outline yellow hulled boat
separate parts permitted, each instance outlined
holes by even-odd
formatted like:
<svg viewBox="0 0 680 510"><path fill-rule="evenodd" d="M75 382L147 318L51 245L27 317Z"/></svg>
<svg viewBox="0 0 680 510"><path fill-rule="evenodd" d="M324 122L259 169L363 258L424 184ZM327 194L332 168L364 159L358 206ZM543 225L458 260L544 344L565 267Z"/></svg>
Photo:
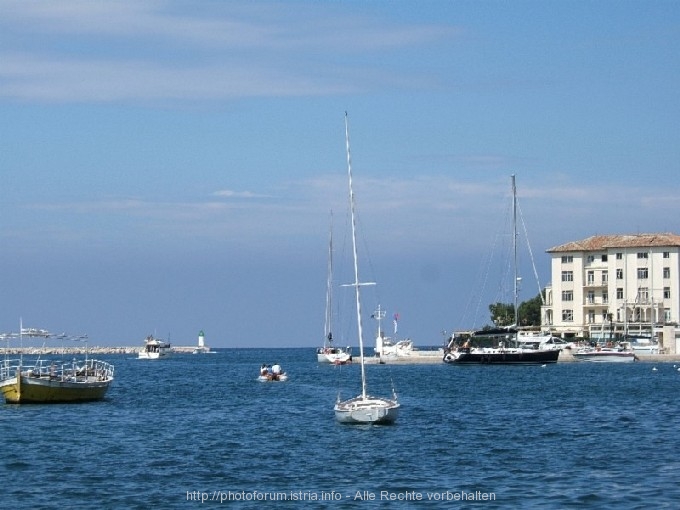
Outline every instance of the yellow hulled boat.
<svg viewBox="0 0 680 510"><path fill-rule="evenodd" d="M114 366L107 362L93 359L86 359L81 362L73 361L66 363L43 359L39 359L34 363L27 364L24 360L20 359L13 360L5 359L0 366L0 389L7 403L47 403L88 401L99 400L103 398L113 380Z"/></svg>

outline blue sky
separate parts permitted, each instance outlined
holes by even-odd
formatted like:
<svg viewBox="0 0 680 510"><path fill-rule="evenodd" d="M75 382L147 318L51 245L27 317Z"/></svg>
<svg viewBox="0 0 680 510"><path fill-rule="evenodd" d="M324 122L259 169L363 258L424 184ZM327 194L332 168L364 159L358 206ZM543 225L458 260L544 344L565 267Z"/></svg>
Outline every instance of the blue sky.
<svg viewBox="0 0 680 510"><path fill-rule="evenodd" d="M516 174L520 206L542 286L549 280L549 247L599 233L679 232L680 4L674 1L420 1L416 2L24 1L0 1L0 287L0 331L16 331L19 324L88 335L96 345L136 345L153 332L178 344L194 344L200 328L214 347L316 346L322 343L329 227L333 210L338 321L352 321L351 292L338 286L347 281L347 186L343 112L348 111L359 225L361 273L379 284L364 293L364 312L378 306L400 314L399 333L421 346L440 344L443 331L485 325L488 304L496 299L504 263L491 254L506 241L511 174ZM527 257L523 258L521 301L538 293ZM340 343L357 344L350 330L339 324L335 336ZM369 342L375 326L366 318Z"/></svg>

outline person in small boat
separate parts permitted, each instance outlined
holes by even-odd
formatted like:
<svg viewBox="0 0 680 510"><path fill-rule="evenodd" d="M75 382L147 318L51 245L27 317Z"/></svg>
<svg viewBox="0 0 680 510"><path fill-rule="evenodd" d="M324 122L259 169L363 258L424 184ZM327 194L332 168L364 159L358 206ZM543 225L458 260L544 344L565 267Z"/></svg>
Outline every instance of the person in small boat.
<svg viewBox="0 0 680 510"><path fill-rule="evenodd" d="M262 376L266 376L268 375L268 371L267 366L266 364L262 364L260 371L260 375Z"/></svg>
<svg viewBox="0 0 680 510"><path fill-rule="evenodd" d="M282 370L281 366L277 363L275 363L272 367L272 374L274 378L277 378L283 373Z"/></svg>

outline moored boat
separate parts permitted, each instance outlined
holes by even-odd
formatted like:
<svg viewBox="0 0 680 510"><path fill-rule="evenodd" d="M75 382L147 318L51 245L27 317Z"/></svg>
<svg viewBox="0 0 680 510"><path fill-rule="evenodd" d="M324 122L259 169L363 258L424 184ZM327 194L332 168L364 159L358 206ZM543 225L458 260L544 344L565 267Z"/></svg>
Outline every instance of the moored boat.
<svg viewBox="0 0 680 510"><path fill-rule="evenodd" d="M353 263L354 269L354 282L347 285L354 287L356 307L357 329L359 344L361 376L361 392L358 396L342 401L339 394L334 409L335 417L338 422L348 424L391 424L396 421L400 407L394 388L391 398L370 396L367 392L367 384L363 350L362 317L361 310L360 287L364 285L372 285L373 283L360 282L358 264L356 226L354 193L352 186L352 176L347 113L345 119L345 127L349 186L349 194L351 217Z"/></svg>
<svg viewBox="0 0 680 510"><path fill-rule="evenodd" d="M545 350L518 348L506 348L501 346L497 348L483 348L460 347L448 350L443 359L445 363L468 364L513 364L517 365L542 364L556 363L558 359L560 351L556 349Z"/></svg>
<svg viewBox="0 0 680 510"><path fill-rule="evenodd" d="M645 355L655 355L660 353L660 349L658 341L649 338L643 337L629 337L630 347L636 354Z"/></svg>
<svg viewBox="0 0 680 510"><path fill-rule="evenodd" d="M6 403L18 404L31 403L46 403L77 402L99 400L103 398L114 378L114 365L104 361L88 358L86 346L84 358L67 361L50 358L44 358L39 355L34 359L23 356L23 338L38 337L44 341L48 339L87 341L87 335L72 337L65 334L53 335L44 329L25 328L21 325L19 334L10 333L1 335L6 339L9 347L10 339L19 338L22 355L15 359L10 359L8 353L0 364L0 391L4 396Z"/></svg>
<svg viewBox="0 0 680 510"><path fill-rule="evenodd" d="M332 220L329 237L328 258L327 286L326 291L326 305L324 327L324 346L317 348L317 361L321 363L329 363L337 365L347 364L352 362L351 347L343 348L335 346L333 342L332 326L333 318L332 306L333 302L333 251Z"/></svg>
<svg viewBox="0 0 680 510"><path fill-rule="evenodd" d="M540 334L532 335L531 344L520 341L519 331L517 327L519 323L518 308L518 284L521 279L518 275L517 260L517 200L515 176L511 175L512 188L513 230L513 267L514 271L513 288L513 303L514 322L512 326L479 332L473 335L462 344L452 335L444 354L443 361L450 364L510 364L523 365L556 363L559 357L560 349L556 347L550 334Z"/></svg>
<svg viewBox="0 0 680 510"><path fill-rule="evenodd" d="M410 356L413 351L413 341L409 339L396 340L397 336L399 314L395 313L393 319L394 330L393 337L386 336L381 326L381 321L386 317L386 311L381 308L380 303L374 312L371 317L377 321L377 330L374 351L375 355L379 357L401 357Z"/></svg>
<svg viewBox="0 0 680 510"><path fill-rule="evenodd" d="M634 351L621 347L606 347L597 346L593 347L582 348L573 353L574 358L579 361L598 362L633 362L637 359Z"/></svg>
<svg viewBox="0 0 680 510"><path fill-rule="evenodd" d="M86 359L80 363L75 360L68 362L60 362L44 359L28 362L21 359L13 360L5 359L0 367L0 390L3 394L7 403L48 403L71 402L99 400L103 398L113 380L114 372L114 366L108 362L92 359Z"/></svg>
<svg viewBox="0 0 680 510"><path fill-rule="evenodd" d="M351 347L344 348L329 346L327 347L321 347L317 349L317 361L321 363L328 363L338 365L348 364L352 362Z"/></svg>

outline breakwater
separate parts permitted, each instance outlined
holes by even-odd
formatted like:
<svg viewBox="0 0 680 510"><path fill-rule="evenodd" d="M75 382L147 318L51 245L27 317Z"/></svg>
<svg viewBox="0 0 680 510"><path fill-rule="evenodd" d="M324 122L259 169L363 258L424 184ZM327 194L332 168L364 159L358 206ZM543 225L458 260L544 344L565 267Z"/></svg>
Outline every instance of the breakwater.
<svg viewBox="0 0 680 510"><path fill-rule="evenodd" d="M50 347L44 346L42 347L8 347L0 348L0 354L48 355L51 354L58 354L81 355L87 354L112 355L119 354L136 355L145 347L141 346L105 346L71 347ZM170 348L173 353L193 353L196 348L195 346L179 346Z"/></svg>

